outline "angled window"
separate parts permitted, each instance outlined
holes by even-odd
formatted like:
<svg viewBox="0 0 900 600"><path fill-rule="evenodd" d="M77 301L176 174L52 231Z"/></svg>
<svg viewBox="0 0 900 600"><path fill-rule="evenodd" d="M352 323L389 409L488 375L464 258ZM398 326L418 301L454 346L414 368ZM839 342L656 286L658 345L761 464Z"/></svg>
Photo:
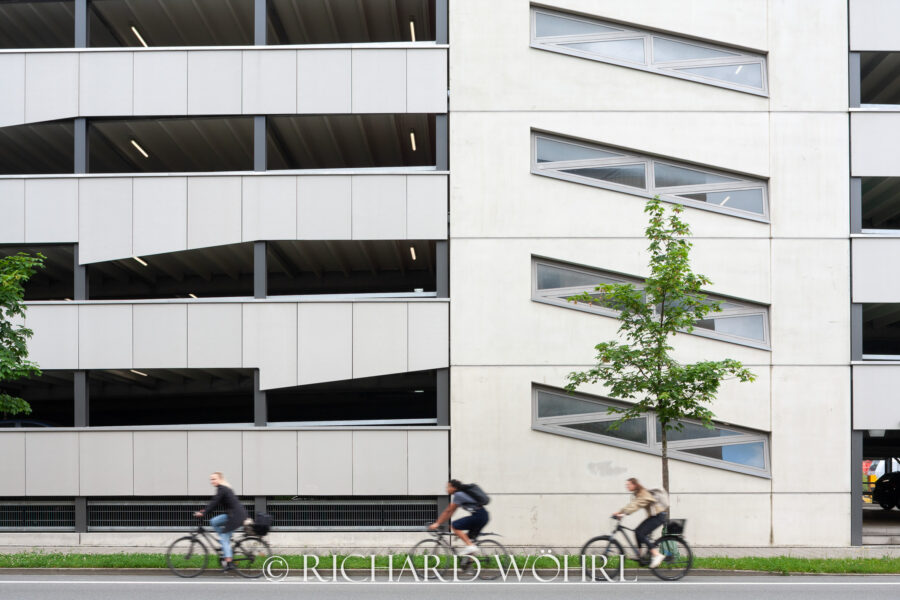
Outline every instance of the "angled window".
<svg viewBox="0 0 900 600"><path fill-rule="evenodd" d="M538 257L532 257L532 301L540 302L612 317L618 316L615 307L598 292L594 288L602 284L631 283L638 289L643 289L644 282L642 278L575 265ZM768 317L768 306L732 299L707 293L707 302L719 302L720 312L710 313L707 318L696 322L691 334L767 350L769 349ZM585 292L597 299L593 304L568 302L568 298Z"/></svg>
<svg viewBox="0 0 900 600"><path fill-rule="evenodd" d="M537 132L532 132L532 173L645 197L659 196L662 200L764 222L768 222L767 186L765 181L744 176L680 163L676 161L639 154L633 152Z"/></svg>
<svg viewBox="0 0 900 600"><path fill-rule="evenodd" d="M618 413L609 411L612 407L627 408L628 404L601 397L584 394L570 394L564 390L542 386L533 386L532 429L601 444L619 447L655 455L661 455L662 428L654 413L644 413L640 417L627 420L615 429L612 425L622 416ZM681 421L682 431L668 431L669 458L769 478L768 434L716 423L712 430L695 421Z"/></svg>
<svg viewBox="0 0 900 600"><path fill-rule="evenodd" d="M532 47L651 72L763 96L767 96L766 59L764 55L723 46L600 20L584 16L532 7L532 22L531 43Z"/></svg>

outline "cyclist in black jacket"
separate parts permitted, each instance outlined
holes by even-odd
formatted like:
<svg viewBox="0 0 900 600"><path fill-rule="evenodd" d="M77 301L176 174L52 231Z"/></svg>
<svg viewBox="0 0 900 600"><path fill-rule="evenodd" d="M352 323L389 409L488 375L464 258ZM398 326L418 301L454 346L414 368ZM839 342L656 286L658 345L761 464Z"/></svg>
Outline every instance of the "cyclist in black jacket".
<svg viewBox="0 0 900 600"><path fill-rule="evenodd" d="M210 475L210 482L216 489L216 493L203 510L194 513L194 517L202 517L218 506L223 507L226 512L210 519L210 525L218 532L223 553L226 563L226 571L234 568L232 564L233 556L230 540L233 531L241 527L247 517L247 513L221 472L215 472Z"/></svg>

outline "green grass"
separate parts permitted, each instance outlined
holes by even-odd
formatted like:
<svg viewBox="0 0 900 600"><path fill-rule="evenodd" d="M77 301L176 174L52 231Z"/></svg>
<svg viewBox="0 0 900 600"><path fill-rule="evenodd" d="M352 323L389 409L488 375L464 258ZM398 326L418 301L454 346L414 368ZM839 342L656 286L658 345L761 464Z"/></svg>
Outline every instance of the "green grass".
<svg viewBox="0 0 900 600"><path fill-rule="evenodd" d="M751 557L743 558L709 557L695 558L694 569L757 571L782 574L797 573L853 574L900 574L900 558L848 558L816 559L782 557ZM166 568L165 557L161 554L79 554L28 552L11 554L0 554L0 568ZM349 557L344 564L346 569L367 569L371 566L368 558ZM305 558L301 555L283 555L292 570L303 568ZM331 569L333 559L329 556L321 556L317 567L324 577L325 571ZM388 556L377 556L376 568L386 569L388 565ZM406 555L394 555L393 560L395 569L403 567ZM551 560L544 559L538 563L538 567L555 568ZM579 566L578 557L569 557L569 568ZM516 556L518 565L525 565L526 556ZM210 566L215 567L215 556L210 556ZM529 568L535 558L529 557ZM311 559L307 566L314 566ZM420 564L420 557L415 563ZM339 562L344 558L339 556Z"/></svg>

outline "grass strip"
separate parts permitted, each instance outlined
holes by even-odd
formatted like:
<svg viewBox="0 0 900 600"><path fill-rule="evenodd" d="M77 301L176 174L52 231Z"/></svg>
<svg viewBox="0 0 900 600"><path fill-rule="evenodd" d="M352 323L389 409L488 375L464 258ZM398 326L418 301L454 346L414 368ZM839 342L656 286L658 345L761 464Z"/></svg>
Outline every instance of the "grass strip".
<svg viewBox="0 0 900 600"><path fill-rule="evenodd" d="M796 573L845 574L900 574L900 558L885 557L879 558L801 558L781 556L777 557L748 557L740 558L718 557L695 557L694 568L698 569L756 571L785 574ZM92 554L26 552L0 555L0 568L167 568L164 554L127 553L115 554ZM354 556L346 557L338 555L338 566L343 561L345 569L370 569L370 559ZM303 569L305 556L301 555L279 555L284 557L292 570ZM322 572L331 569L334 561L333 556L320 556L317 568ZM536 557L520 555L515 557L518 565L529 568L535 563ZM555 562L545 557L537 560L537 568L555 569ZM389 556L376 556L375 564L377 569L387 569ZM405 564L406 555L393 555L393 567L400 568ZM580 566L580 557L568 556L569 569ZM314 560L306 557L306 566L313 567ZM215 565L215 556L210 556L210 566ZM421 557L414 557L417 567L421 562ZM558 556L560 563L564 560L563 556Z"/></svg>

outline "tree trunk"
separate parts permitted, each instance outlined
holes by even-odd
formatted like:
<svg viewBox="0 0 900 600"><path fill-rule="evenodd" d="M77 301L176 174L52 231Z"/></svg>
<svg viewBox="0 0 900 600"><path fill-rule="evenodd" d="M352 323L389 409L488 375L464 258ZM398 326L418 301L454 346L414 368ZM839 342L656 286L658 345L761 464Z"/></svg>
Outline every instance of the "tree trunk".
<svg viewBox="0 0 900 600"><path fill-rule="evenodd" d="M662 483L666 493L669 493L669 478L667 444L667 429L666 424L663 424L661 436L662 466Z"/></svg>

